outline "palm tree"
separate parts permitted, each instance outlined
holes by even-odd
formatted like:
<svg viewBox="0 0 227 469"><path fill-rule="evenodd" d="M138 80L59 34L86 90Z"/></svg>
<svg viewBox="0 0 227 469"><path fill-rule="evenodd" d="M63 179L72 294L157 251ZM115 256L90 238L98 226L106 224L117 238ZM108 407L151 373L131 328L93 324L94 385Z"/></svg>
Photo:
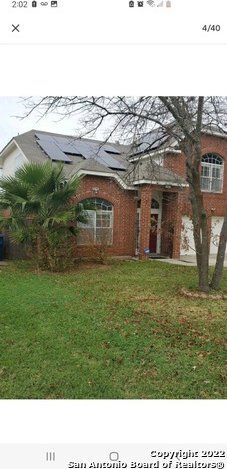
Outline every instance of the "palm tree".
<svg viewBox="0 0 227 469"><path fill-rule="evenodd" d="M86 216L82 204L76 203L73 199L78 189L79 183L78 177L73 176L66 180L63 170L63 165L53 164L48 161L43 164L31 163L25 165L18 170L14 176L9 176L0 180L0 209L7 209L7 216L1 216L0 223L1 228L10 230L11 236L15 241L24 243L32 249L33 255L37 260L39 267L44 267L53 270L60 270L63 259L71 259L72 235L77 233L76 224L78 222L86 223Z"/></svg>

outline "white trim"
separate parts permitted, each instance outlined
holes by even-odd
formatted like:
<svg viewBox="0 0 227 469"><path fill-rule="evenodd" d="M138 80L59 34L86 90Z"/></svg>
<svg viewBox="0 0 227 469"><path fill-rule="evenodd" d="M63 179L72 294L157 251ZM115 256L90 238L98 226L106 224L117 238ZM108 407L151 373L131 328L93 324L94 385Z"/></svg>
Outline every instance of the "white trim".
<svg viewBox="0 0 227 469"><path fill-rule="evenodd" d="M163 192L159 191L154 191L152 195L152 197L151 204L153 199L157 201L159 204L159 208L151 208L151 215L158 215L157 232L157 237L156 254L160 254L161 250L161 241L162 221L162 206L163 196Z"/></svg>
<svg viewBox="0 0 227 469"><path fill-rule="evenodd" d="M19 145L18 144L15 139L14 137L13 140L6 145L2 151L0 155L0 161L2 158L2 164L5 157L6 159L11 152L12 150L12 148L10 148L15 146L18 149L21 154L25 159L28 163L30 161L26 156ZM6 156L5 154L6 152Z"/></svg>
<svg viewBox="0 0 227 469"><path fill-rule="evenodd" d="M87 175L92 175L104 177L108 177L116 179L119 184L125 189L130 190L135 190L135 187L129 186L126 184L124 182L118 175L113 173L99 172L94 171L90 170L79 170L76 174L79 176L89 174ZM141 179L143 180L139 180L132 182L133 186L141 184L145 184L162 185L172 187L172 186L177 187L188 187L188 184L181 184L173 182L169 183L164 181L160 181Z"/></svg>
<svg viewBox="0 0 227 469"><path fill-rule="evenodd" d="M84 230L89 229L93 229L93 235L94 237L92 242L91 243L83 242L83 239L81 243L77 241L78 246L89 246L94 244L95 245L101 245L102 243L103 242L98 243L97 240L97 230L103 229L102 228L111 230L111 239L110 243L107 243L107 246L112 246L113 244L113 229L114 211L114 207L112 203L111 204L111 211L109 210L101 210L102 212L106 213L111 214L110 221L110 226L106 227L97 227L97 213L101 212L100 211L100 210L86 210L85 208L85 212L87 212L92 221L91 225L88 224L78 223L78 227ZM88 199L83 199L86 200Z"/></svg>
<svg viewBox="0 0 227 469"><path fill-rule="evenodd" d="M128 186L117 174L113 173L96 171L88 170L80 170L76 173L78 176L85 175L91 175L105 177L114 178L119 184L119 185L125 189L130 190L135 190L135 188L131 186Z"/></svg>
<svg viewBox="0 0 227 469"><path fill-rule="evenodd" d="M138 161L138 160L150 158L150 157L167 153L180 154L182 153L181 150L176 150L170 147L167 147L167 148L160 150L151 152L147 154L140 156L131 157L129 161L131 162Z"/></svg>
<svg viewBox="0 0 227 469"><path fill-rule="evenodd" d="M153 199L156 200L159 204L159 208L157 209L151 208L151 215L155 215L156 214L158 215L157 226L157 234L156 253L159 254L160 254L161 250L161 232L162 212L162 206L163 196L163 192L157 192L155 191L152 195L152 201Z"/></svg>
<svg viewBox="0 0 227 469"><path fill-rule="evenodd" d="M203 130L202 128L201 133L205 135L209 135L218 137L222 138L227 139L227 133L223 134L221 132L208 130Z"/></svg>
<svg viewBox="0 0 227 469"><path fill-rule="evenodd" d="M183 184L173 182L161 181L150 180L142 179L143 180L138 180L133 182L133 185L146 184L158 185L167 186L170 188L173 186L176 187L186 187L190 186L186 183L186 184L181 183Z"/></svg>
<svg viewBox="0 0 227 469"><path fill-rule="evenodd" d="M139 255L140 249L140 243L141 221L141 209L139 206L136 210L136 239L135 254L136 256ZM137 229L138 227L138 231Z"/></svg>
<svg viewBox="0 0 227 469"><path fill-rule="evenodd" d="M27 161L28 162L29 162L28 158L26 156L19 145L18 145L16 141L14 139L14 144L15 142L16 146L20 152Z"/></svg>
<svg viewBox="0 0 227 469"><path fill-rule="evenodd" d="M222 160L221 164L210 162L205 161L201 160L201 188L202 192L211 193L215 193L213 194L219 193L223 193L224 172L224 159L218 155L210 153L213 154L211 155L217 156ZM212 184L215 179L219 181L220 181L220 190L212 190ZM220 177L218 178L213 177L213 169L219 169L220 171ZM202 186L203 181L207 180L209 184L209 188L207 189L202 188ZM203 175L202 172L203 168L208 168L209 172L208 176ZM205 157L210 154L209 153L205 155L203 156Z"/></svg>
<svg viewBox="0 0 227 469"><path fill-rule="evenodd" d="M11 150L11 146L16 143L14 139L8 143L3 149L0 154L0 159L4 160L3 159L4 157L6 152L7 152L8 149L10 151Z"/></svg>
<svg viewBox="0 0 227 469"><path fill-rule="evenodd" d="M150 213L150 217L151 219L152 215L157 215L157 222L156 229L157 227L156 238L156 250L155 254L160 254L161 248L161 212L160 208L158 209L152 209L151 207ZM151 230L151 220L150 222L150 232Z"/></svg>

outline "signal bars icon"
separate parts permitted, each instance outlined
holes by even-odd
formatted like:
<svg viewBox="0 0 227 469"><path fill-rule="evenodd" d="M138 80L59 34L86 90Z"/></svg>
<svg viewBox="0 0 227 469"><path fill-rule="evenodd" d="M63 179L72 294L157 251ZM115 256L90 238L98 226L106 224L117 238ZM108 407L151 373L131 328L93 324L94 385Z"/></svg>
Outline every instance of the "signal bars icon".
<svg viewBox="0 0 227 469"><path fill-rule="evenodd" d="M153 0L147 0L146 2L149 6L154 7L165 7L169 8L173 5L172 4L171 0L165 0L167 1L162 0L158 3L157 3ZM130 0L129 3L129 7L133 7L135 6L135 2L134 0ZM137 1L137 6L139 7L143 6L143 1ZM50 2L53 3L58 3L56 2ZM165 6L164 4L165 2Z"/></svg>
<svg viewBox="0 0 227 469"><path fill-rule="evenodd" d="M157 6L158 7L164 7L164 2L163 0L161 1L156 5L156 2L153 0L147 0L147 2L146 2L149 6L153 7ZM165 5L167 8L171 7L171 0L167 0L166 2L165 0Z"/></svg>

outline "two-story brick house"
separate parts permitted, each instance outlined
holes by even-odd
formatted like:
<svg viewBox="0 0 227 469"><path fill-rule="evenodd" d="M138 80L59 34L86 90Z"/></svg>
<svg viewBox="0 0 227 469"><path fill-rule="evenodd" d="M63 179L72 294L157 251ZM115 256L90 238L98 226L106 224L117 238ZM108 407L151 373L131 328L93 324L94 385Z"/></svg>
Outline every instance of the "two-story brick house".
<svg viewBox="0 0 227 469"><path fill-rule="evenodd" d="M97 210L89 210L89 223L81 227L77 241L76 254L85 257L90 251L90 245L106 242L110 256L138 256L143 259L149 252L177 258L182 254L194 253L194 246L190 216L190 206L188 200L188 188L185 178L185 158L173 140L166 137L157 138L157 131L149 134L139 141L135 149L130 146L117 143L106 143L89 139L78 139L74 137L32 130L13 138L3 149L0 154L0 164L3 176L13 175L18 168L29 161L41 163L47 160L64 163L65 178L75 173L81 179L80 189L75 198L80 202L92 199ZM227 202L227 136L223 134L204 132L202 139L202 150L201 179L205 203L208 212L211 236L210 252L214 255L217 251L217 242Z"/></svg>

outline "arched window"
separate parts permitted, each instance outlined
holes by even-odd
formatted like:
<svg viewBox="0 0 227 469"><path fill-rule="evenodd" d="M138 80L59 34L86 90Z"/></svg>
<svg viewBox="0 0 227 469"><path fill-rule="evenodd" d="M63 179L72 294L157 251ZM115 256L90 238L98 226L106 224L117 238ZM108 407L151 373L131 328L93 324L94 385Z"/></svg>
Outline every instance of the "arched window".
<svg viewBox="0 0 227 469"><path fill-rule="evenodd" d="M224 166L223 159L217 155L212 153L208 153L202 157L201 170L201 185L202 191L211 192L222 192L223 182L223 170Z"/></svg>
<svg viewBox="0 0 227 469"><path fill-rule="evenodd" d="M86 199L81 202L84 206L88 206L90 208L83 211L87 217L87 223L79 223L78 225L79 231L77 239L77 244L82 245L90 245L94 244L107 245L111 245L113 241L113 207L111 203L103 199L97 198L89 198L91 199Z"/></svg>

